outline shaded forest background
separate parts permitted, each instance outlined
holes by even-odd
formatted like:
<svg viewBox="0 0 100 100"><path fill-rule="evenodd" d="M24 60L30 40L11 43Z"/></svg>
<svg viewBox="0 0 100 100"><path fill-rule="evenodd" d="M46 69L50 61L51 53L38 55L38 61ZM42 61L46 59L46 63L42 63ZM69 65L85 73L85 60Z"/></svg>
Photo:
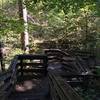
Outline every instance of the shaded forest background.
<svg viewBox="0 0 100 100"><path fill-rule="evenodd" d="M23 2L27 9L28 14L27 19L28 17L28 25L29 41L29 45L28 45L30 53L38 52L42 52L42 49L47 48L56 48L72 50L82 50L91 51L95 52L98 56L100 56L99 52L100 48L100 0L23 0ZM18 0L0 0L0 41L4 43L6 48L6 54L5 58L8 62L14 55L21 53L25 53L24 52L21 48L21 34L24 30L24 28L23 21L20 20L19 15L18 4Z"/></svg>

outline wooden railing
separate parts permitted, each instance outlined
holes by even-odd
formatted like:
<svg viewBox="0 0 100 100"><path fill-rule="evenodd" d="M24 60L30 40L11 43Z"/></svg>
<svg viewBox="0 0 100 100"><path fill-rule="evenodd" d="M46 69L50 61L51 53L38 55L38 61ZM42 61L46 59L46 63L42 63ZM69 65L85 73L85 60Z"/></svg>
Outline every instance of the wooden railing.
<svg viewBox="0 0 100 100"><path fill-rule="evenodd" d="M47 73L47 63L48 59L47 61L47 56L43 55L18 55L18 65L17 63L18 69L18 75L17 73L18 77L19 78L23 78L23 80L25 76L25 79L30 78L37 78L44 77Z"/></svg>
<svg viewBox="0 0 100 100"><path fill-rule="evenodd" d="M97 79L98 81L98 77L100 80L100 76L92 75L93 74L86 75L82 75L82 71L86 68L84 67L78 67L78 65L74 65L78 62L75 62L76 60L77 59L72 56L71 56L67 53L63 52L59 50L46 50L44 55L28 55L30 54L19 55L15 56L10 65L8 70L7 71L0 74L0 100L5 100L11 93L12 92L17 81L22 81L26 79L38 78L42 78L48 75L49 83L50 87L50 91L52 99L53 100L83 100L75 91L71 86L76 85L74 84L78 85L82 83L82 84L87 85L89 81L89 79ZM47 75L48 60L50 64L51 63L59 62L62 64L64 70L70 71L70 74L56 74L55 71L52 70L51 72L50 69L48 74ZM48 55L48 59L47 57ZM55 59L55 62L54 61ZM72 74L73 73L75 74Z"/></svg>
<svg viewBox="0 0 100 100"><path fill-rule="evenodd" d="M83 59L86 64L87 62L88 67L92 68L90 67L93 66L91 67L96 66L97 62L96 61L96 52L92 51L88 51L78 50L73 51L75 50L72 51L64 50L62 51L67 52L71 55L76 56L74 57L79 57Z"/></svg>
<svg viewBox="0 0 100 100"><path fill-rule="evenodd" d="M5 100L7 96L9 96L12 91L14 88L14 86L17 80L16 79L16 69L17 63L17 59L16 58L18 57L15 57L11 63L11 64L8 70L7 71L0 74L0 100Z"/></svg>
<svg viewBox="0 0 100 100"><path fill-rule="evenodd" d="M1 75L0 73L0 100L5 100L7 96L9 96L12 91L13 90L16 83L18 81L29 78L34 78L32 77L38 78L46 76L47 72L47 56L43 55L30 55L26 54L28 55L19 55L15 56L10 65L8 70L7 71L2 73Z"/></svg>
<svg viewBox="0 0 100 100"><path fill-rule="evenodd" d="M63 51L67 52L73 55L78 56L86 57L89 56L87 57L92 56L93 57L94 56L95 58L96 54L93 52L95 51L87 51L83 50L85 51L81 50L71 50L69 51L65 49Z"/></svg>
<svg viewBox="0 0 100 100"><path fill-rule="evenodd" d="M55 62L53 63L57 62L61 63L63 67L65 70L71 72L69 73L80 74L84 74L88 72L88 68L85 64L83 60L79 57L73 56L66 52L62 51L58 49L47 49L46 48L45 53L48 57L48 62L52 63Z"/></svg>
<svg viewBox="0 0 100 100"><path fill-rule="evenodd" d="M50 91L52 99L53 100L83 100L82 97L79 96L78 93L76 93L74 89L63 79L61 78L63 77L59 77L61 76L54 74L56 73L50 72L49 73L49 77Z"/></svg>
<svg viewBox="0 0 100 100"><path fill-rule="evenodd" d="M77 87L84 87L85 90L88 90L89 88L93 88L95 84L96 88L97 87L100 87L100 85L98 86L99 83L95 83L98 82L100 82L100 81L97 80L100 80L100 76L96 75L70 75L62 76L58 74L55 73L55 71L49 71L48 76L49 77L50 91L52 99L53 100L86 100L78 94L75 89Z"/></svg>

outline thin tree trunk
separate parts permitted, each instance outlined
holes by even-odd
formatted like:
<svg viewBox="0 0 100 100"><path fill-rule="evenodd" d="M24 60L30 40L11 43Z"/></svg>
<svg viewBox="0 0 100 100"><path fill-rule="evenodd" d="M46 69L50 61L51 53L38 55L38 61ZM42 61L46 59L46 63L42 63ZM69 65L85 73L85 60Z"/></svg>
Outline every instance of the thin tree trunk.
<svg viewBox="0 0 100 100"><path fill-rule="evenodd" d="M29 42L29 38L28 29L28 25L27 14L27 10L25 5L24 4L24 0L18 0L19 11L19 15L21 22L23 22L24 27L24 31L25 32L21 33L21 41L22 47L21 45L22 49L22 50L27 51L29 51L29 46L28 48Z"/></svg>

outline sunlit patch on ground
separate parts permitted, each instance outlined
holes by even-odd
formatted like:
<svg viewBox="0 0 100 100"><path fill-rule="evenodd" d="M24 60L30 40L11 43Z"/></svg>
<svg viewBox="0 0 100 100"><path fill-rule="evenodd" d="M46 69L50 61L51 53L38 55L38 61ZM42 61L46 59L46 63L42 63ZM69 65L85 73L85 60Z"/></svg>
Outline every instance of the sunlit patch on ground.
<svg viewBox="0 0 100 100"><path fill-rule="evenodd" d="M37 83L29 80L26 81L24 81L23 84L17 84L15 88L17 92L18 91L23 92L29 90L34 89L32 88L36 87L37 84L35 84Z"/></svg>

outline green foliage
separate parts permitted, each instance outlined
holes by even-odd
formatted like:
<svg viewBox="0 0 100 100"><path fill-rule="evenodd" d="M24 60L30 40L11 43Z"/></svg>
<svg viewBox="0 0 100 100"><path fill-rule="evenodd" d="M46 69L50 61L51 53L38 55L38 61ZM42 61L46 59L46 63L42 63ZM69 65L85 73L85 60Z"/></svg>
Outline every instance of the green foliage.
<svg viewBox="0 0 100 100"><path fill-rule="evenodd" d="M99 3L100 1L98 0L26 0L26 3L27 7L31 10L35 10L33 9L38 10L36 11L43 9L41 10L50 11L53 9L57 10L56 11L56 12L60 10L63 10L65 14L67 14L71 12L75 13L79 11L81 8L88 7L90 9L95 11L99 13L99 5L100 7Z"/></svg>
<svg viewBox="0 0 100 100"><path fill-rule="evenodd" d="M97 24L96 20L99 18L95 16L99 16L99 11L100 5L98 5L99 1L95 0L38 0L32 1L34 0L30 0L25 2L29 11L32 15L40 21L45 22L47 22L47 24L48 25L44 26L42 24L35 26L33 24L32 28L33 27L31 31L34 31L31 33L35 34L33 33L42 34L39 36L43 36L43 38L48 39L54 39L54 38L58 39L62 39L66 43L70 43L74 49L76 47L83 49L88 49L92 50L97 47L97 42L99 45L99 41L100 39L98 38L100 31L97 30ZM63 41L62 43L64 43Z"/></svg>
<svg viewBox="0 0 100 100"><path fill-rule="evenodd" d="M18 9L16 2L17 4L16 0L10 0L12 1L6 0L2 0L2 3L0 0L0 39L4 36L5 36L11 32L13 34L17 33L17 34L23 31L24 27L23 26L23 21L22 23L19 19L19 16L17 12L18 12L18 11L17 7Z"/></svg>
<svg viewBox="0 0 100 100"><path fill-rule="evenodd" d="M40 38L40 37L46 40L49 40L54 39L59 41L60 40L62 41L58 43L61 43L70 44L70 48L88 49L92 50L100 47L100 19L99 15L100 11L100 0L25 0L25 4L26 4L28 10L28 14L31 16L32 20L29 19L29 23L28 21L29 27L29 31L30 35L35 37L35 36ZM15 34L19 35L23 30L24 29L23 24L23 22L19 21L18 8L17 1L15 0L10 0L9 2L9 4L7 0L4 2L3 9L0 9L0 39L5 37L6 39L10 35L9 40L13 39L16 41L14 37L18 37ZM15 47L17 46L13 43ZM31 42L33 42L32 39ZM33 19L33 23L32 21Z"/></svg>

